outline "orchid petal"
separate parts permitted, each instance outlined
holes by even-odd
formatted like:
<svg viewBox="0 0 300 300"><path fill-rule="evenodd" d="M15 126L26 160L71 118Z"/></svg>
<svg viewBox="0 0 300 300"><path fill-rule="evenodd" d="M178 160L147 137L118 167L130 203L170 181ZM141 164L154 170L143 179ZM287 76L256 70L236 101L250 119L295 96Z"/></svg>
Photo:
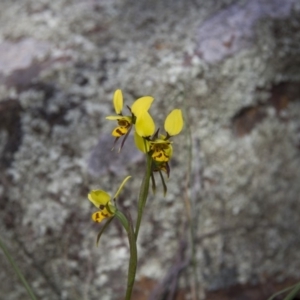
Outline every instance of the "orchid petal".
<svg viewBox="0 0 300 300"><path fill-rule="evenodd" d="M145 96L138 99L132 104L131 108L131 112L137 117L144 111L148 111L154 99L153 97L149 96Z"/></svg>
<svg viewBox="0 0 300 300"><path fill-rule="evenodd" d="M154 134L155 130L155 124L152 118L148 112L146 111L144 111L140 113L136 120L135 126L137 134L141 136L142 137L146 137L151 136Z"/></svg>
<svg viewBox="0 0 300 300"><path fill-rule="evenodd" d="M109 194L102 190L92 190L88 195L88 199L98 208L100 208L100 206L104 206L110 201L111 197Z"/></svg>
<svg viewBox="0 0 300 300"><path fill-rule="evenodd" d="M123 105L123 98L122 91L119 89L117 89L114 94L113 103L116 113L116 114L120 114L122 113Z"/></svg>
<svg viewBox="0 0 300 300"><path fill-rule="evenodd" d="M181 131L183 127L183 120L182 113L180 109L174 109L167 117L165 121L164 127L166 132L170 135L168 136L173 136L179 134Z"/></svg>
<svg viewBox="0 0 300 300"><path fill-rule="evenodd" d="M141 151L141 152L146 153L149 151L149 141L148 141L142 137L140 136L135 132L134 135L134 139L136 147Z"/></svg>
<svg viewBox="0 0 300 300"><path fill-rule="evenodd" d="M95 222L100 223L103 219L111 217L114 214L112 214L105 208L103 209L98 211L92 214L92 220Z"/></svg>

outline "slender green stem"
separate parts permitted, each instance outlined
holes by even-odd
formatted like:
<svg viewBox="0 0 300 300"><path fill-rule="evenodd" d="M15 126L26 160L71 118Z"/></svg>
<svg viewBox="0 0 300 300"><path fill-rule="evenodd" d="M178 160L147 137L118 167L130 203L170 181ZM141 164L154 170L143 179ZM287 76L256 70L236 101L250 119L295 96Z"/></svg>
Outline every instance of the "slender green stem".
<svg viewBox="0 0 300 300"><path fill-rule="evenodd" d="M149 190L150 181L152 169L152 160L151 156L147 154L147 165L145 174L141 185L138 202L138 213L136 225L135 230L134 230L132 222L130 218L129 219L120 211L116 211L115 215L120 221L125 229L127 233L129 242L130 250L130 256L128 272L127 281L127 288L125 298L125 300L130 300L132 293L135 280L137 265L137 248L136 243L143 213L144 206L145 206Z"/></svg>
<svg viewBox="0 0 300 300"><path fill-rule="evenodd" d="M133 225L132 224L129 226L128 235L128 239L130 247L130 256L128 273L127 282L127 288L126 293L125 300L130 300L135 280L137 265L137 250L136 241L134 233Z"/></svg>
<svg viewBox="0 0 300 300"><path fill-rule="evenodd" d="M135 230L133 228L132 222L125 217L119 210L115 215L119 218L127 232L130 248L130 258L128 271L127 284L127 288L126 293L125 300L130 300L131 298L133 288L135 280L137 265L137 258L138 256L136 243L143 213L144 206L145 206L149 190L150 180L151 176L152 160L151 156L147 155L147 168L141 185L138 202L138 213L136 225Z"/></svg>
<svg viewBox="0 0 300 300"><path fill-rule="evenodd" d="M289 291L295 288L296 290L298 286L299 289L300 287L300 283L298 283L294 285L286 288L274 294L269 298L267 299L270 300L275 299L277 296ZM284 297L284 300L289 299L291 299L287 297L291 294L289 294L285 299Z"/></svg>
<svg viewBox="0 0 300 300"><path fill-rule="evenodd" d="M27 282L24 277L20 270L13 259L8 250L0 238L0 247L3 251L6 257L10 263L16 273L27 291L29 295L32 300L36 300L36 298Z"/></svg>
<svg viewBox="0 0 300 300"><path fill-rule="evenodd" d="M152 169L152 160L151 156L147 153L147 168L141 185L138 202L138 213L135 230L135 238L137 241L140 226L142 218L143 212L146 202L149 191L149 187Z"/></svg>
<svg viewBox="0 0 300 300"><path fill-rule="evenodd" d="M137 252L136 241L134 232L133 225L130 218L129 217L129 221L124 214L117 210L116 215L116 216L120 221L127 232L130 249L130 256L128 272L127 281L127 287L126 291L125 300L130 300L131 298L132 293L135 280L137 265Z"/></svg>
<svg viewBox="0 0 300 300"><path fill-rule="evenodd" d="M292 290L283 300L293 300L300 290L300 283L298 283Z"/></svg>

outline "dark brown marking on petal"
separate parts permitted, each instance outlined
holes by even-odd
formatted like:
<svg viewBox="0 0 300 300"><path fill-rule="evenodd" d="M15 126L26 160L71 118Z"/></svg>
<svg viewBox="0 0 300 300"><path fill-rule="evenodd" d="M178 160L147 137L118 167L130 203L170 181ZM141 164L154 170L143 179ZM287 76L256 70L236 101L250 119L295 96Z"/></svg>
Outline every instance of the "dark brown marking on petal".
<svg viewBox="0 0 300 300"><path fill-rule="evenodd" d="M121 136L125 134L118 128L117 130L116 128L116 133L120 135Z"/></svg>
<svg viewBox="0 0 300 300"><path fill-rule="evenodd" d="M99 209L103 210L105 207L105 206L101 204L99 207Z"/></svg>
<svg viewBox="0 0 300 300"><path fill-rule="evenodd" d="M119 120L118 123L121 127L129 128L131 124L126 120Z"/></svg>
<svg viewBox="0 0 300 300"><path fill-rule="evenodd" d="M96 214L95 217L96 215L95 221L97 222L101 222L99 221L100 217L100 213L96 213Z"/></svg>

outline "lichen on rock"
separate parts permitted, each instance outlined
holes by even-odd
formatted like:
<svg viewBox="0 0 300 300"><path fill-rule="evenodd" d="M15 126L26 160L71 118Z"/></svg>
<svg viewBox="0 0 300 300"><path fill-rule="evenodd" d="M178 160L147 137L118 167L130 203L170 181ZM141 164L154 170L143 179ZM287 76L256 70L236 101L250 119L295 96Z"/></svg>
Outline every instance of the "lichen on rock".
<svg viewBox="0 0 300 300"><path fill-rule="evenodd" d="M1 234L40 299L98 299L100 288L104 299L120 299L124 289L127 257L127 242L122 230L115 224L109 228L109 239L104 236L97 249L94 239L100 227L90 225L90 207L85 195L92 188L114 189L113 183L129 170L135 174L119 203L128 209L135 206L141 175L141 162L129 145L124 145L124 156L117 159L118 154L109 152L114 141L108 137L113 127L103 121L112 110L111 99L115 88L122 88L129 103L146 94L153 95L157 104L153 116L162 123L170 106L185 107L186 133L176 139L176 158L172 163L172 177L168 183L169 191L166 198L148 202L138 246L141 254L137 290L142 279L162 280L175 263L180 243L188 235L188 217L192 218L195 230L193 240L197 265L198 285L207 289L219 289L231 285L298 276L299 262L297 227L299 223L300 133L299 68L300 8L296 1L259 1L166 1L164 5L157 1L77 1L55 0L50 2L25 0L21 2L2 1L0 5L0 51L10 51L0 69L0 169L0 218ZM0 290L12 300L23 299L25 294L5 261L1 261ZM191 246L190 240L183 256L188 262ZM186 277L193 276L191 267L181 270ZM185 281L180 287L190 293ZM231 42L228 30L236 37ZM10 55L21 52L16 59ZM163 193L158 186L157 194Z"/></svg>

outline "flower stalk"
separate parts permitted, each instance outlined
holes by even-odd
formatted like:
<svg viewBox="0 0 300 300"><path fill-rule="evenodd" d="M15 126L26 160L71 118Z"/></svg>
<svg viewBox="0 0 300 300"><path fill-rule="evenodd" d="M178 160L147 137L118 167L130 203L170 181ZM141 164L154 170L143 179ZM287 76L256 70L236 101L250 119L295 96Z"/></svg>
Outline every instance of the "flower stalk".
<svg viewBox="0 0 300 300"><path fill-rule="evenodd" d="M147 153L147 162L146 171L142 182L141 185L138 202L138 212L135 230L135 240L137 240L140 226L142 218L143 212L146 202L149 191L150 180L152 172L152 160L151 156Z"/></svg>
<svg viewBox="0 0 300 300"><path fill-rule="evenodd" d="M132 293L135 280L137 265L137 250L136 241L134 233L133 225L130 218L128 220L126 217L120 210L115 213L115 217L117 217L123 226L127 233L129 243L130 251L130 255L128 271L127 282L127 287L126 291L125 300L130 300L131 298Z"/></svg>
<svg viewBox="0 0 300 300"><path fill-rule="evenodd" d="M135 281L136 272L137 266L137 249L133 226L130 226L128 232L127 230L129 244L130 246L130 256L128 272L127 284L127 288L125 298L125 300L130 300L131 298L133 288Z"/></svg>

